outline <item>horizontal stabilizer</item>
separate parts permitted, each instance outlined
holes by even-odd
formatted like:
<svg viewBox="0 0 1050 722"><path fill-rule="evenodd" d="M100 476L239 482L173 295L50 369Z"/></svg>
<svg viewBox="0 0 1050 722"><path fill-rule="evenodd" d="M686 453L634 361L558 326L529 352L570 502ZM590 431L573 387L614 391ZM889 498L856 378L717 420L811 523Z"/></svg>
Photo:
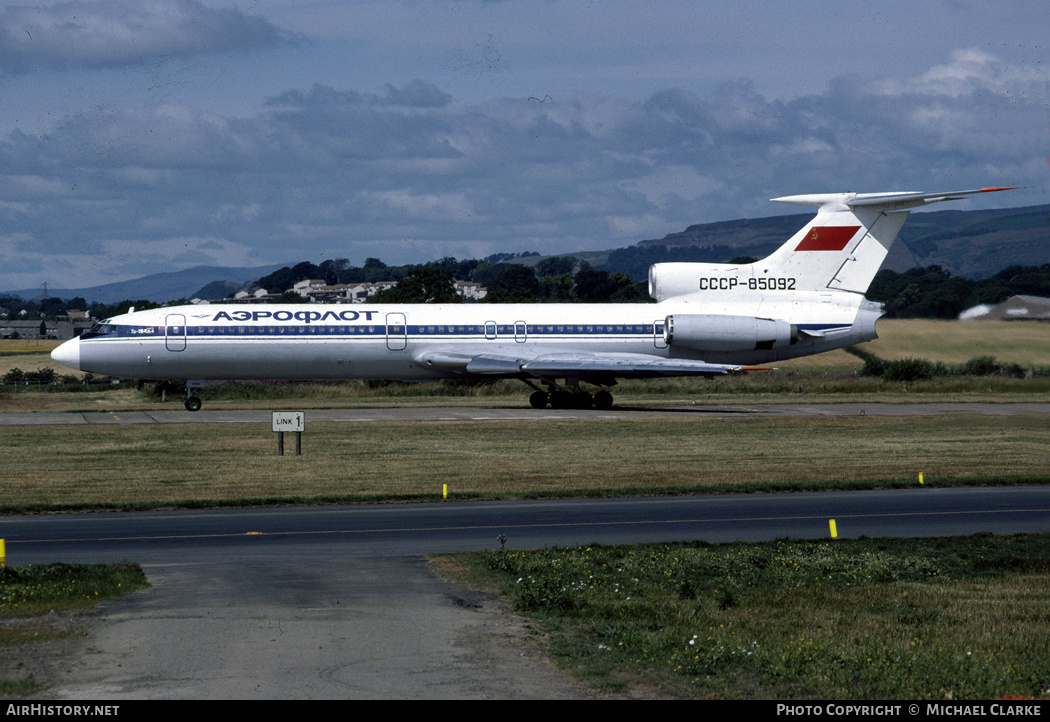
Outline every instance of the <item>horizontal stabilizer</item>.
<svg viewBox="0 0 1050 722"><path fill-rule="evenodd" d="M1014 189L1019 188L1013 185L1003 187L993 187L947 192L929 193L913 192L871 193L865 194L847 193L811 194L788 196L771 199L771 201L796 205L819 206L843 206L843 210L847 208L864 208L883 211L903 210L939 202L963 199L971 195Z"/></svg>

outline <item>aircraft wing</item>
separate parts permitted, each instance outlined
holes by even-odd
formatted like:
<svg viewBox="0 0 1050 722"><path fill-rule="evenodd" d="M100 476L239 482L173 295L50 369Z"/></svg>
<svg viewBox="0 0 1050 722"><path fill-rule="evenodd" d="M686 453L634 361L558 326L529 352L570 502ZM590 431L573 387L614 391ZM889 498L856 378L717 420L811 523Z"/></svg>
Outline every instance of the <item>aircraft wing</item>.
<svg viewBox="0 0 1050 722"><path fill-rule="evenodd" d="M532 356L517 356L493 354L472 355L454 352L427 351L416 357L418 361L434 366L462 371L467 374L544 377L565 377L636 378L690 376L709 376L761 369L737 365L707 363L702 361L683 359L670 359L643 354L623 353L551 353Z"/></svg>

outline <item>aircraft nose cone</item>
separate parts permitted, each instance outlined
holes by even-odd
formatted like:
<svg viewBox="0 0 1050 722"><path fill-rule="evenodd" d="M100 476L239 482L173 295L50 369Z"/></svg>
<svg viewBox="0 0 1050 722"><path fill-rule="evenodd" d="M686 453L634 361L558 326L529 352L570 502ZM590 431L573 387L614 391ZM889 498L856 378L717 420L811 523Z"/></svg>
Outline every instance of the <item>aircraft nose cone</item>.
<svg viewBox="0 0 1050 722"><path fill-rule="evenodd" d="M65 366L78 370L80 370L80 350L79 346L80 342L79 338L74 338L65 342L56 348L51 352L51 358L55 361Z"/></svg>

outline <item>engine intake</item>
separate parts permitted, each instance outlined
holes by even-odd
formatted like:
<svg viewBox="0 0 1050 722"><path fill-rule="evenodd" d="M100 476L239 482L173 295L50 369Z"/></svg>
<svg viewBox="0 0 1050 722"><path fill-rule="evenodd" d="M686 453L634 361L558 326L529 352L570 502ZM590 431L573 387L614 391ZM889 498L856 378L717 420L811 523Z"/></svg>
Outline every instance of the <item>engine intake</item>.
<svg viewBox="0 0 1050 722"><path fill-rule="evenodd" d="M796 326L785 321L753 317L726 315L676 314L665 317L664 340L668 345L700 351L723 352L765 350L786 347L798 342L798 331Z"/></svg>
<svg viewBox="0 0 1050 722"><path fill-rule="evenodd" d="M708 283L708 288L728 290L734 288L739 283L738 274L743 267L732 265L689 262L669 262L650 265L648 280L650 296L658 301L674 297L696 293L702 289L701 284L702 279Z"/></svg>

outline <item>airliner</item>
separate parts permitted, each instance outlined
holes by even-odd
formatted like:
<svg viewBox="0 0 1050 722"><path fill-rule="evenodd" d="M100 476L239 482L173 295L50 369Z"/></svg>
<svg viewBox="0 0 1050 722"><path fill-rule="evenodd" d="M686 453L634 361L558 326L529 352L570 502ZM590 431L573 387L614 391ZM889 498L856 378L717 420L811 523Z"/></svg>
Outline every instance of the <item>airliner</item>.
<svg viewBox="0 0 1050 722"><path fill-rule="evenodd" d="M529 401L534 408L611 408L617 379L725 375L763 369L778 361L829 351L876 338L875 324L884 309L863 296L912 208L1015 187L992 187L954 192L843 193L796 195L772 199L777 202L817 207L816 216L769 257L749 264L659 263L649 268L649 291L656 304L299 304L207 304L132 311L101 321L79 337L64 342L51 353L55 361L78 370L115 377L186 382L185 409L197 412L203 403L196 394L208 381L262 379L307 380L346 379L421 381L472 378L517 378L534 389ZM598 387L593 394L580 384Z"/></svg>

